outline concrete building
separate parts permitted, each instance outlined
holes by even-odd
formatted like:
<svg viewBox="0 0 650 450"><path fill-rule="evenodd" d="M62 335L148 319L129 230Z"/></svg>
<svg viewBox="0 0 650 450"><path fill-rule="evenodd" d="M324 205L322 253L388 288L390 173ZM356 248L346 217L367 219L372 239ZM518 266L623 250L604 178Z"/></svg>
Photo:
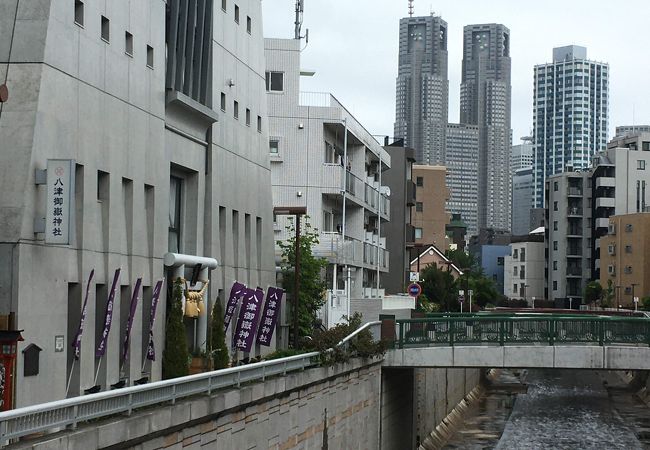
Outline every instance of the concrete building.
<svg viewBox="0 0 650 450"><path fill-rule="evenodd" d="M265 47L267 79L272 81L268 91L269 137L268 147L271 156L273 203L275 207L306 207L310 224L318 230L320 243L314 250L315 255L327 258L329 263L326 275L329 287L327 305L323 310L323 323L332 326L357 309L356 302L363 311L363 302L382 301L381 276L389 271L389 262L383 226L389 219L390 209L388 191L382 181L382 173L390 167L391 157L365 128L330 93L312 93L300 92L300 40L265 39ZM288 239L285 228L288 223L287 216L276 216L275 241Z"/></svg>
<svg viewBox="0 0 650 450"><path fill-rule="evenodd" d="M601 257L600 283L605 290L610 283L614 287L616 296L616 304L634 308L634 297L641 299L650 295L650 212L621 215L609 216L609 233L600 239Z"/></svg>
<svg viewBox="0 0 650 450"><path fill-rule="evenodd" d="M532 201L534 188L533 175L533 171L532 167L518 169L513 175L512 204L512 235L525 235L533 229L531 226L531 217Z"/></svg>
<svg viewBox="0 0 650 450"><path fill-rule="evenodd" d="M513 145L511 151L511 172L514 176L515 171L522 169L532 167L534 162L533 153L533 138L528 136L521 138L522 143L517 145Z"/></svg>
<svg viewBox="0 0 650 450"><path fill-rule="evenodd" d="M511 81L510 36L508 28L500 24L483 24L464 26L464 38L460 108L460 123L479 126L478 213L478 227L511 230L511 174L510 170L511 134Z"/></svg>
<svg viewBox="0 0 650 450"><path fill-rule="evenodd" d="M0 314L14 313L25 340L19 344L16 377L16 407L65 398L68 378L71 374L68 396L78 395L95 384L105 389L122 379L139 379L147 343L152 292L156 280L180 271L164 267L163 257L168 251L216 259L219 267L209 272L208 309L236 279L254 287L274 284L275 274L264 73L261 2L246 0L211 9L212 2L193 2L189 17L179 12L187 1L111 2L26 2L4 1L0 18L0 61L4 61L10 98L0 108L0 186L4 194L0 202L0 265L7 269L0 276ZM68 221L70 234L55 231L51 222L42 223L50 206L48 189L40 184L66 171L55 163L44 177L50 159L72 160L69 215L57 216ZM163 291L153 331L157 360L144 366L150 380L160 380L167 298ZM113 325L102 360L94 355L102 334L109 284L116 268L122 268L113 308ZM121 370L121 351L133 285L140 276L145 290L134 314L129 355ZM40 375L24 377L21 351L31 343L40 347ZM71 344L79 326L84 292L92 269L96 275L90 285L79 359L75 360ZM205 346L206 321L200 318L195 348ZM47 239L64 238L67 243L53 244ZM191 337L193 320L186 327Z"/></svg>
<svg viewBox="0 0 650 450"><path fill-rule="evenodd" d="M442 249L446 249L448 245L446 234L446 226L449 222L451 215L445 211L449 193L446 183L446 170L445 166L413 165L413 177L416 181L416 202L412 217L412 222L414 229L416 246L423 247L433 244Z"/></svg>
<svg viewBox="0 0 650 450"><path fill-rule="evenodd" d="M586 48L573 45L553 49L553 62L534 66L533 131L535 150L535 207L544 207L544 182L550 176L559 172L587 169L590 165L592 156L606 148L608 124L608 104L609 68L607 64L588 60Z"/></svg>
<svg viewBox="0 0 650 450"><path fill-rule="evenodd" d="M494 281L498 293L504 294L504 272L505 256L510 255L510 245L512 237L509 232L503 230L485 229L481 229L478 235L471 237L468 249L470 254L474 256L486 275Z"/></svg>
<svg viewBox="0 0 650 450"><path fill-rule="evenodd" d="M435 246L431 245L422 249L424 250L413 255L416 256L410 262L410 271L420 273L431 264L435 265L438 269L449 272L455 281L463 274L462 270L455 265L449 258L447 258L443 252Z"/></svg>
<svg viewBox="0 0 650 450"><path fill-rule="evenodd" d="M394 130L395 139L404 139L406 146L415 149L417 162L421 164L445 164L445 136L448 117L448 76L447 23L439 17L432 16L401 18L399 30L399 45L398 76L396 82L396 118Z"/></svg>
<svg viewBox="0 0 650 450"><path fill-rule="evenodd" d="M546 185L546 197L548 202L546 236L545 244L547 255L547 266L545 298L555 301L557 306L578 308L582 301L584 289L591 276L591 247L592 243L591 212L592 181L589 171L583 172L567 172L554 175L548 178Z"/></svg>
<svg viewBox="0 0 650 450"><path fill-rule="evenodd" d="M472 235L478 234L478 194L479 148L479 127L475 125L453 124L447 124L446 160L447 174L447 185L449 189L449 199L447 203L447 211L453 214L459 214L462 220L467 226L467 234Z"/></svg>
<svg viewBox="0 0 650 450"><path fill-rule="evenodd" d="M545 263L544 228L540 227L523 236L513 236L510 246L510 254L504 257L504 295L511 299L526 300L531 307L535 299L544 299L545 273Z"/></svg>
<svg viewBox="0 0 650 450"><path fill-rule="evenodd" d="M650 133L650 125L631 125L627 126L617 126L615 133L615 138L623 137L629 135L634 135L640 133Z"/></svg>
<svg viewBox="0 0 650 450"><path fill-rule="evenodd" d="M412 167L415 160L414 149L402 146L404 141L400 140L390 145L385 145L384 149L389 155L391 159L391 168L384 172L382 181L390 190L390 214L391 220L384 225L384 233L388 238L386 244L390 259L391 271L384 275L382 283L387 294L405 293L409 282L408 274L409 270L410 249L415 244L415 230L411 223L412 211L416 201L416 191L415 184L412 178Z"/></svg>

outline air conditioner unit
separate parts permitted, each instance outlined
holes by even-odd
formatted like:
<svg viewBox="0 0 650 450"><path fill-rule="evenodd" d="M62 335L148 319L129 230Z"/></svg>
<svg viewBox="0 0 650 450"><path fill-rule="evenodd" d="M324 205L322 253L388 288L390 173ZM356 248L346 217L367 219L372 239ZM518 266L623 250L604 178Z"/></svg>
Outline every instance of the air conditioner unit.
<svg viewBox="0 0 650 450"><path fill-rule="evenodd" d="M624 273L627 274L631 274L632 272L632 266L626 266L624 270Z"/></svg>
<svg viewBox="0 0 650 450"><path fill-rule="evenodd" d="M608 274L611 275L615 275L616 273L615 265L608 265Z"/></svg>

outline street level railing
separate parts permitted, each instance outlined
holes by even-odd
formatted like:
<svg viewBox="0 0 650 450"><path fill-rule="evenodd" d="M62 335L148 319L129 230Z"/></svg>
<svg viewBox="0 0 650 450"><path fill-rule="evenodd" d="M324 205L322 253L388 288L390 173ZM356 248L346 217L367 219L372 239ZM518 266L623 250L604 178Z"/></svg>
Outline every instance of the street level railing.
<svg viewBox="0 0 650 450"><path fill-rule="evenodd" d="M51 402L17 409L0 413L0 447L4 447L12 440L36 433L58 431L67 427L74 429L81 423L94 419L120 414L130 415L132 411L144 407L169 402L174 403L180 399L196 395L208 395L220 389L239 387L244 383L263 381L268 377L277 376L319 365L320 361L320 352L311 352L288 357L255 363L167 380ZM375 338L379 335L378 329L382 322L376 321L367 323L342 340L338 345L347 348L349 341L367 328Z"/></svg>
<svg viewBox="0 0 650 450"><path fill-rule="evenodd" d="M462 316L452 315L447 317L434 317L399 320L395 322L396 331L395 348L402 348L428 346L445 346L483 344L505 345L520 344L541 344L550 345L563 344L596 344L601 346L611 344L650 345L650 322L647 318L570 316L533 315L525 316L484 316L468 315Z"/></svg>

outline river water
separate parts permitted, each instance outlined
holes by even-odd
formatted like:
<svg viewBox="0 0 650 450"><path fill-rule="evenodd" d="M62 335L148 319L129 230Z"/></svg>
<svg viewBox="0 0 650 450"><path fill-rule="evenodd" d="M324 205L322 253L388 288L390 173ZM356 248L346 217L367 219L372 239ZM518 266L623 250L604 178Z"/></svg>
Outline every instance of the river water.
<svg viewBox="0 0 650 450"><path fill-rule="evenodd" d="M617 374L609 372L566 370L531 370L519 372L502 371L495 377L485 396L469 409L463 425L447 444L446 449L495 449L499 450L566 449L650 449L650 409L638 399Z"/></svg>

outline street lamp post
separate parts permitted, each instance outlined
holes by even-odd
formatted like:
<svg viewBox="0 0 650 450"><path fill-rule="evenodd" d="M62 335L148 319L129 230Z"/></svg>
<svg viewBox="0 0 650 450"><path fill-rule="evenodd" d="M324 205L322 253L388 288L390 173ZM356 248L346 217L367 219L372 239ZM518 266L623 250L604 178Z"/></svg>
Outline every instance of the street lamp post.
<svg viewBox="0 0 650 450"><path fill-rule="evenodd" d="M299 323L299 315L298 310L299 298L300 276L300 233L301 217L306 214L306 207L274 207L273 214L280 215L294 215L296 219L295 234L295 253L294 276L293 310L293 326L294 330L293 343L294 349L298 349Z"/></svg>
<svg viewBox="0 0 650 450"><path fill-rule="evenodd" d="M622 286L619 285L615 286L616 290L616 298L617 310L620 310L621 308L619 292L621 287Z"/></svg>
<svg viewBox="0 0 650 450"><path fill-rule="evenodd" d="M526 304L526 306L528 306L527 301L527 288L531 285L525 284L524 285L524 300Z"/></svg>
<svg viewBox="0 0 650 450"><path fill-rule="evenodd" d="M632 293L632 298L634 305L635 311L638 311L638 303L634 295L635 287L636 285L637 287L638 283L631 283Z"/></svg>

